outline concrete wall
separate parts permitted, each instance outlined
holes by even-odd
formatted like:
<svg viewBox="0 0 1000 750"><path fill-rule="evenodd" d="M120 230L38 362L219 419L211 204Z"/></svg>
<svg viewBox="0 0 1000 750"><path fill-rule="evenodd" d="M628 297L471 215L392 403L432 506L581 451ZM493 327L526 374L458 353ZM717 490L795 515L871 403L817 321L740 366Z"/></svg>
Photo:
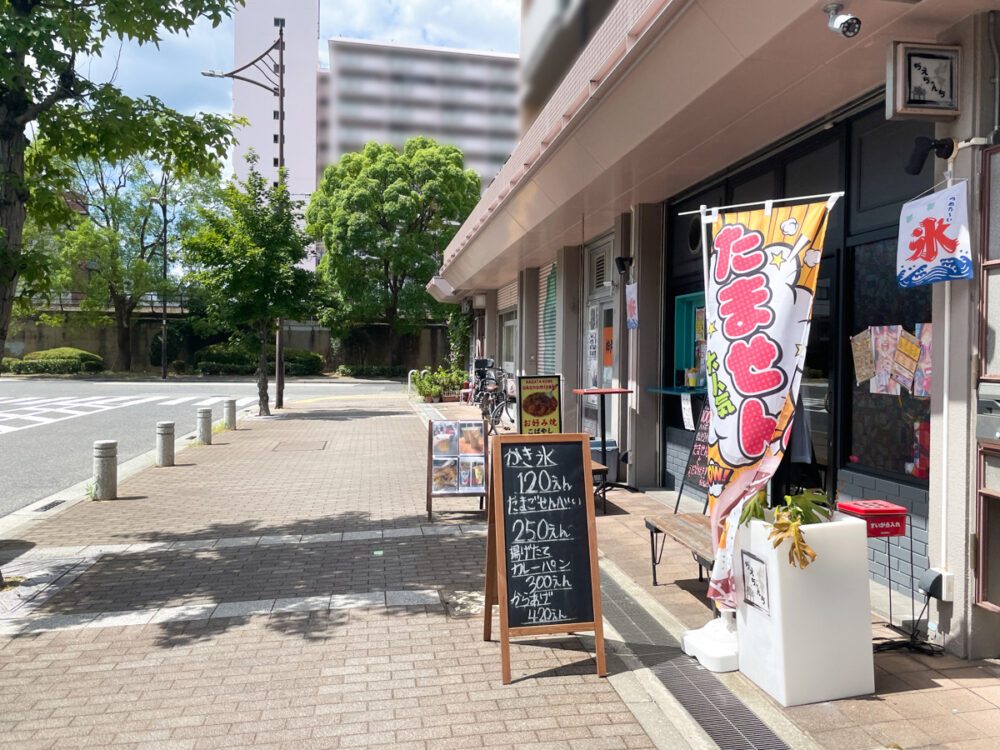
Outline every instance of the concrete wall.
<svg viewBox="0 0 1000 750"><path fill-rule="evenodd" d="M100 327L84 326L71 319L68 323L60 327L53 327L29 322L16 334L7 340L5 356L22 358L27 353L59 347L74 347L103 356L107 369L116 369L117 344L114 326ZM160 332L161 320L157 314L139 316L132 326L133 370L138 372L159 370L150 365L149 358L150 347L153 337ZM293 323L286 328L286 347L305 349L321 354L328 363L331 358L331 346L329 330L318 326ZM189 339L184 341L176 358L191 363L196 350L204 346L206 342L196 339ZM179 323L180 317L170 316L167 325Z"/></svg>
<svg viewBox="0 0 1000 750"><path fill-rule="evenodd" d="M72 347L100 355L104 360L106 369L116 369L117 349L116 330L113 325L102 327L82 326L71 321L59 328L30 322L23 325L19 331L7 339L3 356L20 358L28 353L60 347ZM132 325L132 351L134 371L150 371L154 369L149 363L150 344L154 335L160 331L161 319L158 315L146 315L138 318ZM179 358L190 359L183 351Z"/></svg>
<svg viewBox="0 0 1000 750"><path fill-rule="evenodd" d="M340 364L356 365L363 364L385 366L399 366L409 369L446 365L449 349L447 326L442 323L425 326L419 333L400 336L393 350L388 327L375 325L358 328L334 347L329 363L333 370Z"/></svg>

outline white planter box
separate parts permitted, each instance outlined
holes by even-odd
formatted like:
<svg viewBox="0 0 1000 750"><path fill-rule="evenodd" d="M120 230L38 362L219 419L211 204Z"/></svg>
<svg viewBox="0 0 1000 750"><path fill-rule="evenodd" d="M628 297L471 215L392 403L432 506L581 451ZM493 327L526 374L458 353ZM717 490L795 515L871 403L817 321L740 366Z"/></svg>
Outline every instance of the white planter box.
<svg viewBox="0 0 1000 750"><path fill-rule="evenodd" d="M752 521L749 527L740 528L733 564L736 584L739 670L785 707L874 693L874 675L865 522L837 514L832 522L803 526L805 540L818 556L804 571L788 563L789 542L784 542L775 550L767 538L771 528L762 521Z"/></svg>

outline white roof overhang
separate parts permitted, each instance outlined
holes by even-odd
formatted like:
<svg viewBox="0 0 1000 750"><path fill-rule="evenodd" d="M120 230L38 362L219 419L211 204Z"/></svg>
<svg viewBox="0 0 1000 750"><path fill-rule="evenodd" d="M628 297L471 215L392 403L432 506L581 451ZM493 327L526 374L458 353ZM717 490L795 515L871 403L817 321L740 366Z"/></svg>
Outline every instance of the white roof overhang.
<svg viewBox="0 0 1000 750"><path fill-rule="evenodd" d="M888 44L895 40L949 41L940 34L984 6L979 0L923 0L917 4L872 0L852 0L849 10L863 20L862 33L850 40L829 31L820 3L796 0L619 0L447 248L440 273L460 297L473 289L494 289L513 280L520 269L549 263L561 246L576 245L611 227L615 216L637 204L661 201L884 84Z"/></svg>

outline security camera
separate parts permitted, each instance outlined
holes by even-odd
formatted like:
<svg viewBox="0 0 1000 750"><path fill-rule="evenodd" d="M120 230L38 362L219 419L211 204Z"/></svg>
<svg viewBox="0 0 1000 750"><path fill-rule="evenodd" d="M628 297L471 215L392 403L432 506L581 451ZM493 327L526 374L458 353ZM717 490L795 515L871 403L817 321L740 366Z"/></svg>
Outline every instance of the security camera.
<svg viewBox="0 0 1000 750"><path fill-rule="evenodd" d="M822 7L824 11L828 16L828 28L832 31L840 34L846 38L851 38L856 36L860 32L862 23L860 19L849 13L843 13L843 3L830 3Z"/></svg>

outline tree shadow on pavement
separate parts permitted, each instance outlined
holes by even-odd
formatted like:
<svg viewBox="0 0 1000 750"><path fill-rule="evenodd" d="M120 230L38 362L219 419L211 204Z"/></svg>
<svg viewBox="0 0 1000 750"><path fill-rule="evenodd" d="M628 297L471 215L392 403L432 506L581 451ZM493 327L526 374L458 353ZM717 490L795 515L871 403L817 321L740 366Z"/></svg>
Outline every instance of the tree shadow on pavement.
<svg viewBox="0 0 1000 750"><path fill-rule="evenodd" d="M235 524L216 524L185 535L148 533L145 541L178 543L171 548L102 555L92 566L36 609L38 615L73 615L91 613L147 611L167 607L196 607L202 610L222 603L271 602L293 606L304 597L315 597L316 611L272 614L266 627L309 640L326 637L326 631L338 624L325 617L322 600L336 594L340 603L326 614L355 611L336 607L365 607L365 596L387 591L436 592L441 599L426 610L444 619L448 615L442 603L455 593L483 591L486 534L461 532L456 524L396 526L382 523L356 511L314 519L263 525L251 520ZM161 630L157 644L165 648L205 638L247 621L245 616L219 618L147 625ZM380 538L362 538L376 531L395 527L407 535ZM478 513L470 519L482 524L482 515ZM379 605L382 612L396 609Z"/></svg>

